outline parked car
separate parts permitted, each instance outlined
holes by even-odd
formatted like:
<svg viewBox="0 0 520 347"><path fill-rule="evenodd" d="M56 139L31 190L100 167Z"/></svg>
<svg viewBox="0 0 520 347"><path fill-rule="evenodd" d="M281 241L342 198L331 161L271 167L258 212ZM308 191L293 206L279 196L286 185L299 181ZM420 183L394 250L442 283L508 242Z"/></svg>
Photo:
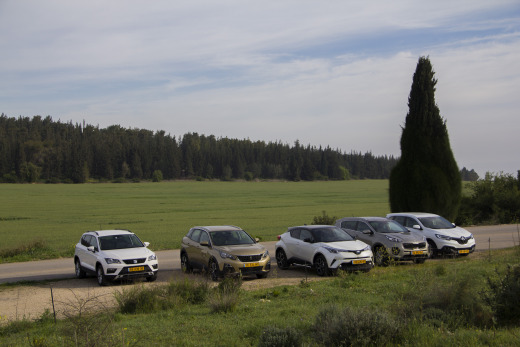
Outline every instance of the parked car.
<svg viewBox="0 0 520 347"><path fill-rule="evenodd" d="M319 276L325 276L334 272L338 269L354 271L363 271L368 272L373 266L373 255L369 245L361 241L354 240L350 235L343 230L334 226L326 225L306 225L302 226L289 227L287 231L278 237L279 241L275 244L277 265L281 269L288 269L290 265L294 264L307 265L314 267Z"/></svg>
<svg viewBox="0 0 520 347"><path fill-rule="evenodd" d="M95 274L99 285L106 285L111 281L121 279L125 279L146 278L147 281L154 281L157 279L158 267L158 259L154 252L148 249L149 243L141 241L134 233L127 230L102 230L98 231L89 231L84 233L75 247L74 264L75 262L75 274L77 278L84 278L88 272Z"/></svg>
<svg viewBox="0 0 520 347"><path fill-rule="evenodd" d="M199 226L191 228L185 237L183 237L180 254L181 260L181 267L184 272L189 272L194 269L208 271L212 279L216 281L220 277L227 275L240 275L244 276L255 275L259 278L266 278L270 270L270 255L266 248L239 227L226 225L227 226Z"/></svg>
<svg viewBox="0 0 520 347"><path fill-rule="evenodd" d="M423 263L428 257L428 246L425 238L417 233L411 232L398 223L389 219L378 217L346 217L336 221L335 225L345 230L353 237L370 245L374 254L375 265L384 266L388 265L391 259L398 261L405 261L410 260L416 263Z"/></svg>
<svg viewBox="0 0 520 347"><path fill-rule="evenodd" d="M426 237L430 250L430 256L434 256L440 254L457 255L466 256L474 251L476 243L472 234L466 230L455 225L439 215L428 213L415 213L392 213L387 215L387 217L401 224L410 230L414 230L420 232Z"/></svg>

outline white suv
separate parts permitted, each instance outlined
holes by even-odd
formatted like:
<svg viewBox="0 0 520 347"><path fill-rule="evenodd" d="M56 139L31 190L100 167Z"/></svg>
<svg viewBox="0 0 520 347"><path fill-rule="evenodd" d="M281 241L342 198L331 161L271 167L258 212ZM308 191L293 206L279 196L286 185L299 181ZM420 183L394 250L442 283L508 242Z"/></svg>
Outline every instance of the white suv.
<svg viewBox="0 0 520 347"><path fill-rule="evenodd" d="M472 234L466 230L455 225L439 215L428 213L421 213L409 212L407 213L392 213L387 215L387 218L394 220L410 230L414 230L423 234L426 238L429 244L430 256L441 254L461 255L464 256L475 251L475 240Z"/></svg>
<svg viewBox="0 0 520 347"><path fill-rule="evenodd" d="M373 266L373 254L369 245L359 240L355 240L346 232L340 228L328 225L303 225L305 226L289 227L288 231L278 237L279 241L275 244L276 252L276 258L278 267L283 270L288 269L291 264L307 265L314 267L319 276L325 276L334 273L337 269L341 269L349 271L361 271L368 272Z"/></svg>
<svg viewBox="0 0 520 347"><path fill-rule="evenodd" d="M83 234L79 242L75 247L75 253L74 260L76 278L84 278L87 272L95 274L99 285L106 285L110 281L125 278L135 278L144 277L148 281L155 281L157 277L158 267L158 262L156 254L148 249L149 243L143 242L132 232L125 230L103 230L99 231L89 231Z"/></svg>

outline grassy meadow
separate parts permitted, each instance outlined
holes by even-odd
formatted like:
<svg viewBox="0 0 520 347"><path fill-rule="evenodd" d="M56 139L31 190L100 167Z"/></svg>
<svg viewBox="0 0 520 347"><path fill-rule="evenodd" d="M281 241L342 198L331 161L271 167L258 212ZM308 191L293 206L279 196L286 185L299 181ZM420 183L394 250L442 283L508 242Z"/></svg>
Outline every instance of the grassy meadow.
<svg viewBox="0 0 520 347"><path fill-rule="evenodd" d="M181 181L163 182L80 184L0 184L0 252L4 252L1 261L16 261L66 256L72 256L74 246L84 231L116 228L133 230L143 240L151 243L151 248L155 250L179 248L182 237L194 225L215 225L230 224L239 226L263 241L273 241L290 226L310 223L324 211L330 216L340 217L370 215L384 215L389 212L388 193L388 180L352 180L347 181L291 182L257 182ZM19 255L8 256L6 250L19 249L25 245L31 245Z"/></svg>

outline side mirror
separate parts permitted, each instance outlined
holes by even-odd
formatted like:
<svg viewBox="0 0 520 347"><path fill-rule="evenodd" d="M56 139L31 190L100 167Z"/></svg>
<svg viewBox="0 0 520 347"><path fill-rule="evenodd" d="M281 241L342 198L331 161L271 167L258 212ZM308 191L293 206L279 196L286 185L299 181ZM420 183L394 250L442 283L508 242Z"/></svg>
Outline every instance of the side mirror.
<svg viewBox="0 0 520 347"><path fill-rule="evenodd" d="M422 230L420 226L421 225L413 225L412 228L418 230Z"/></svg>
<svg viewBox="0 0 520 347"><path fill-rule="evenodd" d="M87 250L91 252L95 252L95 247L94 246L90 246L86 248L88 249Z"/></svg>
<svg viewBox="0 0 520 347"><path fill-rule="evenodd" d="M255 242L257 243L261 241L260 240L257 236L257 238L255 238Z"/></svg>
<svg viewBox="0 0 520 347"><path fill-rule="evenodd" d="M208 241L204 241L199 244L202 246L209 247L209 242Z"/></svg>
<svg viewBox="0 0 520 347"><path fill-rule="evenodd" d="M151 244L148 242L143 242L144 246L147 247Z"/></svg>

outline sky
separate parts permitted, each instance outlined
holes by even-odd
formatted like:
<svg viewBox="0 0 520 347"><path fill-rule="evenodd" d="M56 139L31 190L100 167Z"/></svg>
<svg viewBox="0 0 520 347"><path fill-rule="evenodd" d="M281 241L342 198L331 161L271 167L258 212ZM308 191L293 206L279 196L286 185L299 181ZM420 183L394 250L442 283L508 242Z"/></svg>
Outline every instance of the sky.
<svg viewBox="0 0 520 347"><path fill-rule="evenodd" d="M516 174L520 167L520 0L380 0L368 1L334 0L222 1L66 0L0 0L0 112L9 117L51 116L54 121L91 124L103 128L113 125L165 132L177 138L191 132L222 137L292 144L297 140L304 146L329 147L348 153L355 152L400 156L400 139L408 107L407 103L413 76L419 57L428 55L437 79L435 98L441 115L446 122L453 152L459 168L474 169L482 178L486 172Z"/></svg>

